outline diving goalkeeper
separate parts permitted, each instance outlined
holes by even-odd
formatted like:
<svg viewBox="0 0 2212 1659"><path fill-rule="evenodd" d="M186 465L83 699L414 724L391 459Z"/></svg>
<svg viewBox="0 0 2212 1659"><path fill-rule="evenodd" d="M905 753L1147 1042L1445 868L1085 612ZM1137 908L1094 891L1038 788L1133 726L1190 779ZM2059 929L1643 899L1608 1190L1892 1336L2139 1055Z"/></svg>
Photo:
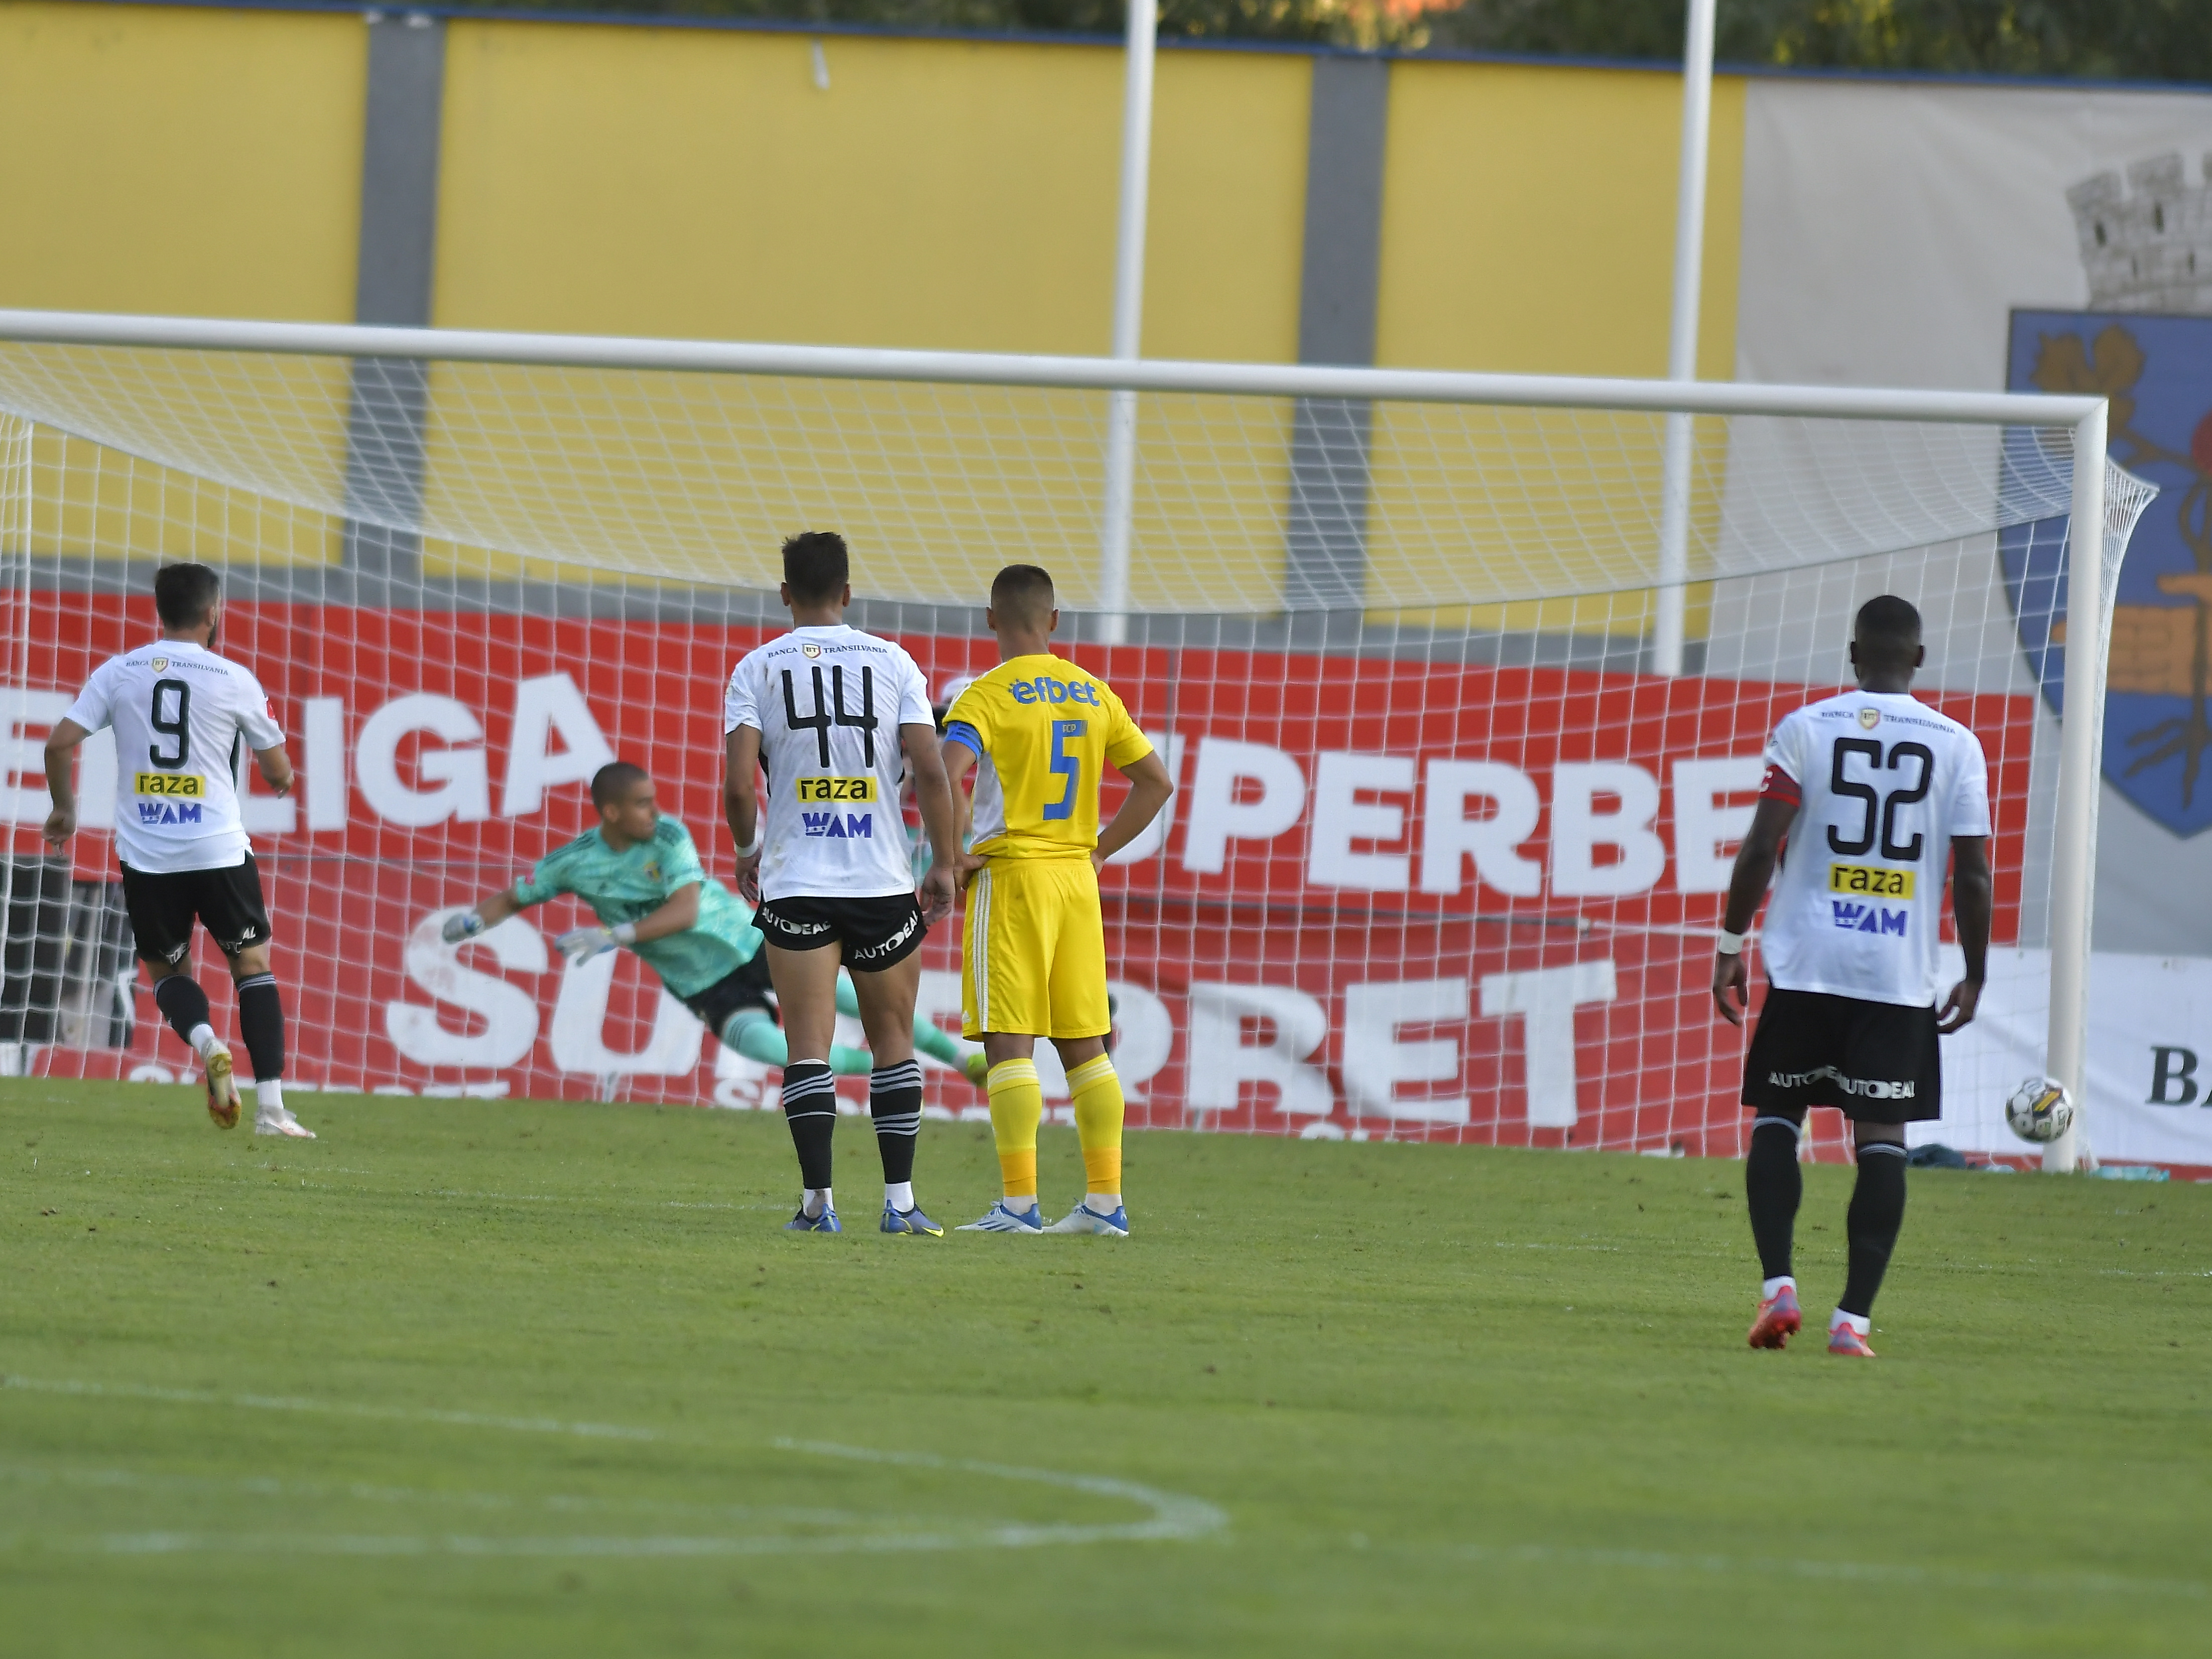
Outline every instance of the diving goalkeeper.
<svg viewBox="0 0 2212 1659"><path fill-rule="evenodd" d="M653 781L640 766L617 760L599 769L590 785L599 825L543 858L527 878L449 918L441 931L446 944L460 945L524 909L562 894L573 894L592 907L599 921L561 933L554 942L572 964L622 946L632 948L659 975L665 988L733 1051L769 1066L784 1067L789 1053L772 1003L763 939L749 907L703 871L690 836L679 820L658 813ZM985 1074L983 1053L965 1054L954 1038L927 1018L915 1018L915 1045L981 1085ZM833 1045L830 1065L840 1075L868 1075L873 1062L866 1050ZM836 994L840 1011L858 1014L850 981L841 972Z"/></svg>

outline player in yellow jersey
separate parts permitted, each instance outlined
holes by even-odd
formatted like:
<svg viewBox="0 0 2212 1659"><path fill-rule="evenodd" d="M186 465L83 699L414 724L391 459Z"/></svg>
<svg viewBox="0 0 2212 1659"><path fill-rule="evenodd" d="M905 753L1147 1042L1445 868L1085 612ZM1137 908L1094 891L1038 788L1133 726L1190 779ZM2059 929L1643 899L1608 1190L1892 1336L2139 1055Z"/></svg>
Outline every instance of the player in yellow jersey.
<svg viewBox="0 0 2212 1659"><path fill-rule="evenodd" d="M984 1043L992 1118L1006 1196L979 1221L959 1231L1127 1235L1121 1191L1123 1095L1104 1041L1111 1027L1097 869L1147 826L1174 793L1169 772L1109 684L1048 649L1059 617L1050 574L1035 565L1009 565L994 580L987 617L1002 660L960 694L947 714L943 756L970 829L963 957L963 1034ZM1051 1037L1066 1071L1086 1172L1086 1196L1060 1223L1046 1225L1038 1206L1036 1147L1043 1099L1032 1055L1036 1037ZM1131 781L1129 795L1102 835L1098 804L1103 768L1110 763ZM959 785L974 771L972 802Z"/></svg>

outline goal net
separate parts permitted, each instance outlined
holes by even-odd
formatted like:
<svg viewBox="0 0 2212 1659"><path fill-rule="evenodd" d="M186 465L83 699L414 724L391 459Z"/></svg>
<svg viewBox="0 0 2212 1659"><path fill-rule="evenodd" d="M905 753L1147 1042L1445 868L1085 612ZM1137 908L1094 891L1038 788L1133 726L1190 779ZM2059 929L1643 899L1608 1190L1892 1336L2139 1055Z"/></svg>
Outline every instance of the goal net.
<svg viewBox="0 0 2212 1659"><path fill-rule="evenodd" d="M88 744L78 774L85 830L63 856L43 848L42 738L94 664L152 634L151 574L167 559L218 564L227 585L222 645L268 686L301 776L294 797L246 796L293 1033L288 1086L407 1094L618 1097L749 1108L775 1103L773 1075L720 1048L628 952L566 968L549 940L581 915L561 900L452 950L440 921L588 827L587 777L615 756L646 765L720 878L733 863L719 815L720 687L735 659L779 627L777 546L794 529L838 528L854 549L857 624L898 636L941 690L995 660L981 601L1004 562L1042 562L1059 581L1066 649L1117 686L1179 781L1171 811L1103 877L1119 1062L1136 1125L1721 1153L1739 1149L1741 1035L1715 1018L1705 985L1731 853L1749 819L1765 735L1785 712L1844 684L1850 615L1878 592L1911 599L1929 628L1921 694L1979 733L1992 769L1997 950L1980 1023L1946 1047L1947 1139L2003 1151L2002 1097L2027 1073L2082 1078L2079 1010L2094 826L2095 721L2058 718L2100 698L2100 649L2069 665L2070 617L2098 637L2143 486L2077 447L2102 410L2062 399L1864 393L591 341L0 314L0 546L9 849L0 1066L44 1074L167 1079L190 1062L135 975L115 872L112 741ZM1104 559L1108 404L1117 382L1139 393L1126 565ZM923 1004L957 1028L957 929L928 940ZM981 1096L933 1063L930 1111L978 1115ZM1839 900L1835 925L1878 932L1904 917ZM198 969L228 1030L226 978L206 945ZM1814 1146L1838 1151L1838 1125L1815 1113ZM1065 1114L1065 1082L1043 1054L1048 1097Z"/></svg>

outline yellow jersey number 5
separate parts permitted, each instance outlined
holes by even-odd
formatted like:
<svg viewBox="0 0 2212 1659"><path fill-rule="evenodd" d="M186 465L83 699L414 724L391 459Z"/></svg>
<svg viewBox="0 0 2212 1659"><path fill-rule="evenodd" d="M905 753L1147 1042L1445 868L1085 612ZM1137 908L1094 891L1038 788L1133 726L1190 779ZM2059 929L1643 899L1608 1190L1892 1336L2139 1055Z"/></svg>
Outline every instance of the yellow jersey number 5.
<svg viewBox="0 0 2212 1659"><path fill-rule="evenodd" d="M1070 738L1080 740L1088 730L1085 720L1056 720L1052 722L1053 739L1049 771L1065 777L1065 786L1060 800L1045 802L1041 817L1046 821L1066 820L1073 816L1081 783L1081 763L1079 756L1066 753L1064 746Z"/></svg>

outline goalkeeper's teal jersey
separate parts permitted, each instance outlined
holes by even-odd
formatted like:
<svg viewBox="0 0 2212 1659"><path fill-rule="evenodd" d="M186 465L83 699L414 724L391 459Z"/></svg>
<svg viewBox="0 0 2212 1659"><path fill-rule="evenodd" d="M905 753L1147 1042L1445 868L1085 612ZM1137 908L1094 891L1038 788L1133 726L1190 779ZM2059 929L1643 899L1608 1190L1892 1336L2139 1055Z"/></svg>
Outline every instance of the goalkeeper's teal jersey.
<svg viewBox="0 0 2212 1659"><path fill-rule="evenodd" d="M526 908L564 893L581 898L607 927L640 921L665 904L677 890L696 882L701 886L699 918L691 928L633 947L679 999L702 992L752 959L763 943L750 908L704 872L690 834L678 819L662 816L651 839L617 852L607 844L598 827L548 854L510 892Z"/></svg>

